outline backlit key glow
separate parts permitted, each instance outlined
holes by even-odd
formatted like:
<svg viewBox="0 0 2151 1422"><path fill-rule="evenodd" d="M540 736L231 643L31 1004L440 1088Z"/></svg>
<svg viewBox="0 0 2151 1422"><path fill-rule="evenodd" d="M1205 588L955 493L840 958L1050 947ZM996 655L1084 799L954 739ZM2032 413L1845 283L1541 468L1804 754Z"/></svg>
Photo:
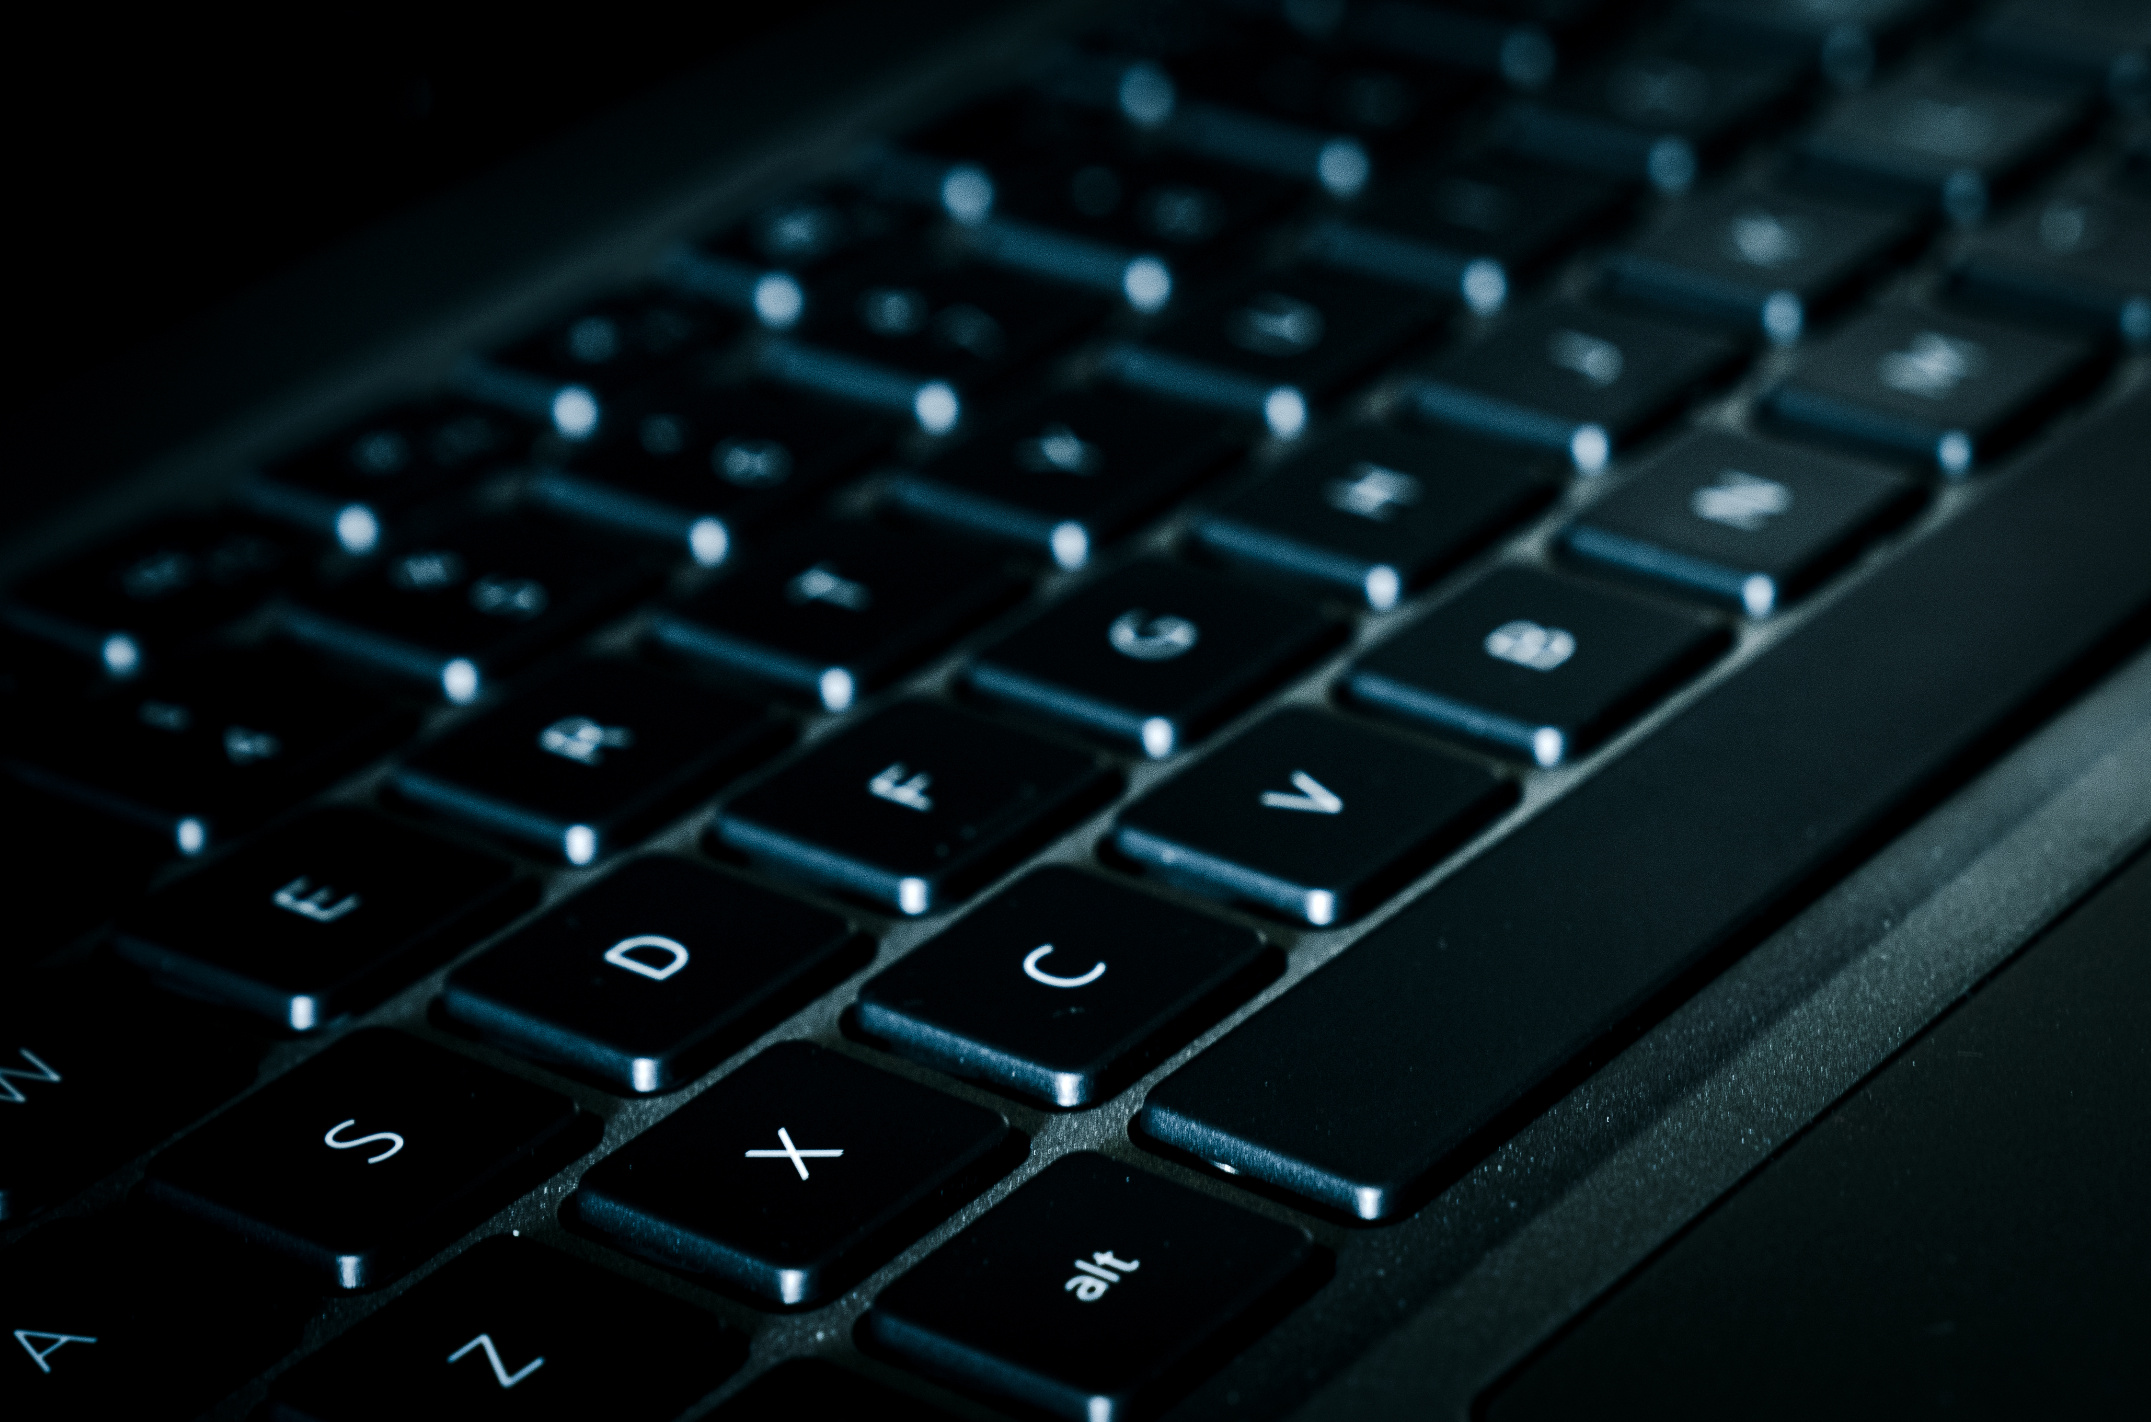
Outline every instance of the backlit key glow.
<svg viewBox="0 0 2151 1422"><path fill-rule="evenodd" d="M444 697L454 705L467 705L476 699L481 683L479 671L469 659L455 658L443 666L440 676Z"/></svg>
<svg viewBox="0 0 2151 1422"><path fill-rule="evenodd" d="M596 431L599 418L599 405L594 395L583 387L569 384L554 393L550 408L550 415L555 428L563 437L573 440L586 439Z"/></svg>
<svg viewBox="0 0 2151 1422"><path fill-rule="evenodd" d="M914 415L921 429L930 434L943 434L954 428L960 415L960 403L956 392L944 382L935 381L921 386L914 395L913 404Z"/></svg>
<svg viewBox="0 0 2151 1422"><path fill-rule="evenodd" d="M1290 387L1277 387L1269 392L1265 398L1263 408L1265 422L1272 433L1282 439L1295 438L1304 431L1307 420L1307 409L1304 397L1297 389Z"/></svg>
<svg viewBox="0 0 2151 1422"><path fill-rule="evenodd" d="M347 552L358 555L369 553L377 546L380 530L378 520L371 510L362 505L353 504L345 507L338 514L335 525L335 531L338 542Z"/></svg>
<svg viewBox="0 0 2151 1422"><path fill-rule="evenodd" d="M805 300L800 284L786 272L771 272L763 275L756 281L752 295L753 308L760 323L771 330L787 330L796 323L803 311Z"/></svg>

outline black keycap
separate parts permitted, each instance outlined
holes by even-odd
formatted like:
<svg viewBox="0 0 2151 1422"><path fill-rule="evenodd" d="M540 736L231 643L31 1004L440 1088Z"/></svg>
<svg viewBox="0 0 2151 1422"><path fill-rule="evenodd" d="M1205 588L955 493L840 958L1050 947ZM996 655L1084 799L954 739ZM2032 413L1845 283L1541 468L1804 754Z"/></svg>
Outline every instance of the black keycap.
<svg viewBox="0 0 2151 1422"><path fill-rule="evenodd" d="M514 1052L566 1065L624 1092L647 1093L676 1089L781 1016L871 960L872 945L840 918L686 860L654 855L630 861L451 973L440 1002L446 1016Z"/></svg>
<svg viewBox="0 0 2151 1422"><path fill-rule="evenodd" d="M454 397L479 404L545 429L546 442L575 443L598 436L609 422L598 392L575 379L505 367L477 355L468 355L458 362L451 375L450 389Z"/></svg>
<svg viewBox="0 0 2151 1422"><path fill-rule="evenodd" d="M1434 5L1417 0L1379 1L1351 10L1341 28L1343 39L1358 49L1388 55L1443 76L1459 70L1497 75L1513 87L1530 91L1544 86L1556 67L1555 38L1592 15L1595 0L1552 0Z"/></svg>
<svg viewBox="0 0 2151 1422"><path fill-rule="evenodd" d="M96 689L104 680L103 668L71 654L53 643L29 636L0 623L0 724L13 724L27 711L54 702L71 702Z"/></svg>
<svg viewBox="0 0 2151 1422"><path fill-rule="evenodd" d="M90 1221L57 1221L8 1249L0 1279L0 1400L11 1422L78 1422L85 1418L193 1416L243 1385L298 1344L303 1325L317 1302L286 1271L129 1210Z"/></svg>
<svg viewBox="0 0 2151 1422"><path fill-rule="evenodd" d="M656 372L682 364L697 347L716 343L736 333L737 323L705 306L669 293L648 293L605 301L561 321L532 336L495 352L491 360L503 368L584 386L608 398Z"/></svg>
<svg viewBox="0 0 2151 1422"><path fill-rule="evenodd" d="M532 497L557 513L684 547L702 566L718 566L734 550L742 533L817 493L858 467L901 428L899 422L767 383L716 388L677 382L622 398L617 424L608 436L576 450L569 467L540 469L527 486Z"/></svg>
<svg viewBox="0 0 2151 1422"><path fill-rule="evenodd" d="M385 1285L592 1143L597 1125L567 1098L401 1032L369 1028L338 1041L170 1147L151 1164L145 1185L149 1200L236 1235L308 1269L317 1285L360 1291Z"/></svg>
<svg viewBox="0 0 2151 1422"><path fill-rule="evenodd" d="M8 1003L0 1009L0 1227L12 1225L133 1157L253 1083L259 1051L218 1014L178 1005L112 973L75 972L46 981L11 974Z"/></svg>
<svg viewBox="0 0 2151 1422"><path fill-rule="evenodd" d="M1626 190L1621 182L1544 166L1505 155L1447 160L1384 186L1348 219L1326 218L1313 228L1307 248L1312 259L1390 281L1459 294L1466 305L1483 316L1501 309L1519 282L1536 273L1573 242L1608 218L1622 204Z"/></svg>
<svg viewBox="0 0 2151 1422"><path fill-rule="evenodd" d="M1495 120L1494 140L1504 148L1541 160L1649 184L1662 193L1688 191L1701 170L1719 162L1786 104L1800 77L1797 63L1734 64L1681 49L1645 48L1556 82L1541 99L1513 101Z"/></svg>
<svg viewBox="0 0 2151 1422"><path fill-rule="evenodd" d="M1697 430L1653 458L1635 480L1592 506L1563 536L1562 545L1571 555L1650 583L1702 597L1762 618L1795 599L1855 555L1867 540L1908 515L1920 502L1920 491L1888 470L1723 432Z"/></svg>
<svg viewBox="0 0 2151 1422"><path fill-rule="evenodd" d="M1404 156L1427 147L1436 122L1473 97L1479 85L1462 73L1442 75L1377 54L1313 50L1287 20L1259 37L1214 41L1172 60L1171 75L1179 89L1193 96L1327 130L1344 130L1380 155Z"/></svg>
<svg viewBox="0 0 2151 1422"><path fill-rule="evenodd" d="M1695 40L1756 61L1774 61L1789 54L1819 67L1824 77L1841 88L1857 88L1868 81L1880 61L1902 50L1917 26L1936 8L1940 0L1691 0L1682 8L1695 27Z"/></svg>
<svg viewBox="0 0 2151 1422"><path fill-rule="evenodd" d="M1496 572L1362 659L1346 676L1346 692L1355 703L1449 735L1463 737L1544 767L1563 764L1602 740L1719 652L1728 640L1722 628L1699 615L1678 612L1531 570L1509 569Z"/></svg>
<svg viewBox="0 0 2151 1422"><path fill-rule="evenodd" d="M618 538L533 518L505 518L473 523L448 531L280 612L284 632L337 658L431 686L453 704L469 704L497 678L586 626L646 585L654 571L644 547Z"/></svg>
<svg viewBox="0 0 2151 1422"><path fill-rule="evenodd" d="M1355 137L1183 95L1169 73L1151 60L1113 53L1089 54L1065 51L1043 76L1045 91L1063 102L1118 114L1141 143L1315 186L1339 200L1348 200L1364 188L1373 171L1366 150Z"/></svg>
<svg viewBox="0 0 2151 1422"><path fill-rule="evenodd" d="M1202 736L1340 638L1343 626L1297 603L1220 575L1172 563L1147 561L1129 565L1049 607L1022 627L982 651L966 675L972 691L1164 758Z"/></svg>
<svg viewBox="0 0 2151 1422"><path fill-rule="evenodd" d="M664 1422L719 1385L745 1360L746 1339L703 1311L570 1255L511 1238L495 1237L472 1248L277 1380L267 1412L272 1422L357 1422L418 1410L470 1419L601 1416Z"/></svg>
<svg viewBox="0 0 2151 1422"><path fill-rule="evenodd" d="M529 907L538 889L504 859L351 808L318 810L162 888L121 919L113 940L119 955L188 994L262 1014L294 1031L314 1030L378 1000L447 955Z"/></svg>
<svg viewBox="0 0 2151 1422"><path fill-rule="evenodd" d="M1379 731L1313 709L1288 709L1270 716L1122 812L1112 832L1113 849L1144 870L1189 890L1321 928L1361 916L1448 849L1472 834L1516 798L1515 787L1486 771Z"/></svg>
<svg viewBox="0 0 2151 1422"><path fill-rule="evenodd" d="M862 523L814 523L800 528L752 564L655 615L650 633L663 647L841 711L909 671L1019 596L1023 586L991 552L935 532Z"/></svg>
<svg viewBox="0 0 2151 1422"><path fill-rule="evenodd" d="M798 190L769 202L710 246L712 252L797 273L809 273L840 257L910 230L917 224L913 215L867 199L853 187L836 184Z"/></svg>
<svg viewBox="0 0 2151 1422"><path fill-rule="evenodd" d="M813 284L798 335L816 346L946 381L966 393L991 385L1068 342L1107 312L1106 302L1095 294L990 266L943 267L931 262L922 250L901 245L875 252Z"/></svg>
<svg viewBox="0 0 2151 1422"><path fill-rule="evenodd" d="M812 1357L785 1362L769 1370L711 1415L723 1422L793 1422L800 1417L871 1418L879 1422L947 1422L949 1413L825 1361Z"/></svg>
<svg viewBox="0 0 2151 1422"><path fill-rule="evenodd" d="M1206 552L1336 589L1379 611L1394 606L1407 590L1423 585L1549 501L1558 487L1549 459L1514 447L1459 434L1433 439L1424 434L1370 427L1350 430L1305 450L1196 523L1193 535Z"/></svg>
<svg viewBox="0 0 2151 1422"><path fill-rule="evenodd" d="M392 409L270 466L241 487L240 498L253 511L333 539L347 552L362 555L467 496L482 477L524 457L540 430L536 423L463 401L443 400Z"/></svg>
<svg viewBox="0 0 2151 1422"><path fill-rule="evenodd" d="M1754 190L1732 189L1683 204L1652 230L1607 260L1610 287L1621 296L1760 334L1777 344L1797 341L1814 319L1838 306L1883 263L1904 251L1920 229L1908 214L1842 206Z"/></svg>
<svg viewBox="0 0 2151 1422"><path fill-rule="evenodd" d="M1216 416L1177 404L1145 400L1120 390L1059 394L969 441L914 472L899 473L889 484L889 498L908 514L1039 549L1064 569L1082 568L1097 549L1125 533L1217 466L1229 447Z"/></svg>
<svg viewBox="0 0 2151 1422"><path fill-rule="evenodd" d="M1087 754L943 705L904 700L829 739L722 807L712 831L716 842L769 867L916 915L933 911L970 892L1111 791L1116 779Z"/></svg>
<svg viewBox="0 0 2151 1422"><path fill-rule="evenodd" d="M0 603L0 617L18 631L55 645L100 667L113 679L137 675L149 659L181 650L253 610L300 567L300 556L266 526L244 519L176 517L124 533L20 581Z"/></svg>
<svg viewBox="0 0 2151 1422"><path fill-rule="evenodd" d="M0 861L11 885L22 885L11 906L8 933L0 944L0 971L12 971L77 938L131 906L144 890L153 871L175 855L172 838L108 817L76 801L40 792L7 776L0 776Z"/></svg>
<svg viewBox="0 0 2151 1422"><path fill-rule="evenodd" d="M196 855L296 803L400 740L415 722L406 710L327 674L294 650L220 651L189 660L85 706L56 707L35 721L26 758L9 763L20 778L166 837L181 854Z"/></svg>
<svg viewBox="0 0 2151 1422"><path fill-rule="evenodd" d="M1997 734L2151 599L2140 530L2151 523L2151 483L2143 480L2141 452L2151 437L2151 402L2141 396L2078 426L2006 484L1836 600L1667 725L1206 1051L1151 1092L1138 1124L1149 1137L1366 1220L1395 1218L1416 1205L1459 1147L1742 932L1825 885L1907 798L1967 769L1968 754L2005 743ZM1935 636L1937 620L1980 629L1977 637Z"/></svg>
<svg viewBox="0 0 2151 1422"><path fill-rule="evenodd" d="M1952 269L1957 291L1983 304L2052 321L2088 332L2116 335L2135 347L2151 346L2151 202L2130 196L2069 191L2027 207L1993 231L1974 239Z"/></svg>
<svg viewBox="0 0 2151 1422"><path fill-rule="evenodd" d="M1701 386L1728 373L1742 353L1735 342L1621 313L1601 311L1555 300L1519 316L1486 341L1453 350L1411 383L1408 400L1419 417L1565 453L1582 474L1601 473L1614 453L1668 415Z"/></svg>
<svg viewBox="0 0 2151 1422"><path fill-rule="evenodd" d="M1796 147L1801 177L1816 184L1937 208L1957 223L1976 223L2004 195L2074 134L2087 110L2078 97L1983 87L1940 76L1908 76L1847 99Z"/></svg>
<svg viewBox="0 0 2151 1422"><path fill-rule="evenodd" d="M1164 396L1254 416L1280 437L1292 437L1303 429L1310 409L1442 315L1448 303L1430 293L1333 269L1305 266L1251 276L1177 317L1150 343L1116 345L1106 355L1106 371L1123 383Z"/></svg>
<svg viewBox="0 0 2151 1422"><path fill-rule="evenodd" d="M2094 370L2095 350L2085 342L2020 330L1971 318L1902 306L1880 308L1850 322L1804 353L1794 373L1766 397L1767 414L1787 427L1931 466L1952 477L1965 475L2032 429L2059 402L2077 392Z"/></svg>
<svg viewBox="0 0 2151 1422"><path fill-rule="evenodd" d="M805 1042L785 1042L764 1052L590 1170L568 1206L578 1221L621 1247L683 1272L713 1278L774 1306L815 1304L840 1291L956 1209L1022 1158L1026 1145L1001 1116Z"/></svg>
<svg viewBox="0 0 2151 1422"><path fill-rule="evenodd" d="M1216 264L1239 238L1298 194L1291 181L1182 155L1141 151L1114 141L1115 135L1076 126L1015 149L1005 160L988 162L995 189L995 212L1166 257L1181 273ZM1055 109L1063 124L1068 111Z"/></svg>
<svg viewBox="0 0 2151 1422"><path fill-rule="evenodd" d="M1993 70L2038 81L2060 81L2093 91L2102 90L2122 104L2141 97L2151 73L2151 15L2130 0L2010 0L1991 13L1974 38L1980 60Z"/></svg>
<svg viewBox="0 0 2151 1422"><path fill-rule="evenodd" d="M817 400L850 405L877 418L899 417L930 436L946 435L959 426L966 410L963 397L944 379L785 337L769 337L758 344L753 371L766 382L803 392Z"/></svg>
<svg viewBox="0 0 2151 1422"><path fill-rule="evenodd" d="M1282 970L1282 957L1253 933L1073 869L1050 866L1027 876L863 986L854 1011L856 1029L899 1054L1064 1109L1096 1105L1209 1026Z"/></svg>
<svg viewBox="0 0 2151 1422"><path fill-rule="evenodd" d="M765 711L668 672L631 661L591 659L573 663L419 750L391 773L388 788L405 800L582 866L625 845L694 798L782 745L788 731Z"/></svg>
<svg viewBox="0 0 2151 1422"><path fill-rule="evenodd" d="M1205 1364L1313 1278L1325 1259L1304 1230L1267 1219L1095 1154L1081 1153L1057 1161L882 1292L859 1324L862 1342L924 1372L965 1388L1076 1422L1111 1422L1154 1410L1195 1378Z"/></svg>
<svg viewBox="0 0 2151 1422"><path fill-rule="evenodd" d="M804 310L805 296L799 280L787 271L682 242L668 249L658 261L657 276L673 293L700 302L709 302L751 319L765 329L782 331L795 325ZM712 353L692 349L670 363L685 364Z"/></svg>

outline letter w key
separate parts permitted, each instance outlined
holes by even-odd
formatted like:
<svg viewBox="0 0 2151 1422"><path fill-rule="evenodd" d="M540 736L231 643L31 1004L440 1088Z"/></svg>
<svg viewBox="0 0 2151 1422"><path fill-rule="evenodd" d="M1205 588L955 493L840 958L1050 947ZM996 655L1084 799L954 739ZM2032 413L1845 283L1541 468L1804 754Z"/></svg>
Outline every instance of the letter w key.
<svg viewBox="0 0 2151 1422"><path fill-rule="evenodd" d="M482 1349L502 1390L512 1388L544 1365L544 1356L537 1357L512 1374L508 1372L496 1347L488 1333L481 1333L448 1356L447 1363L454 1364L475 1350Z"/></svg>

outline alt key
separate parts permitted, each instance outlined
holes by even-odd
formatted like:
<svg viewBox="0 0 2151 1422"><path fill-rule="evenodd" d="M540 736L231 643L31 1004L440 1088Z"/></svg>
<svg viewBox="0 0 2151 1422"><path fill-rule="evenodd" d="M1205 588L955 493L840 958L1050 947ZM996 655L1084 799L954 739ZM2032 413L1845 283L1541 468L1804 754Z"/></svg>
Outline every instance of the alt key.
<svg viewBox="0 0 2151 1422"><path fill-rule="evenodd" d="M1111 1422L1153 1410L1195 1379L1205 1362L1312 1281L1325 1258L1304 1230L1270 1220L1096 1154L1079 1153L1055 1162L883 1292L858 1325L861 1344L954 1385L1078 1422Z"/></svg>

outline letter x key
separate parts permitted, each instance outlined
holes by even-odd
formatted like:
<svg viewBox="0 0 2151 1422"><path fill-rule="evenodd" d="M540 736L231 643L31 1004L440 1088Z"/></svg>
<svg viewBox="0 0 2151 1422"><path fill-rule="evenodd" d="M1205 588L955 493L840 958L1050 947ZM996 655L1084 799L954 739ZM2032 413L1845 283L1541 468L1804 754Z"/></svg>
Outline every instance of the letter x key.
<svg viewBox="0 0 2151 1422"><path fill-rule="evenodd" d="M843 1149L801 1149L795 1146L788 1134L788 1129L779 1127L778 1135L782 1148L777 1150L761 1149L751 1149L744 1152L745 1158L788 1158L802 1181L808 1180L811 1176L805 1162L806 1158L837 1158L844 1154Z"/></svg>

